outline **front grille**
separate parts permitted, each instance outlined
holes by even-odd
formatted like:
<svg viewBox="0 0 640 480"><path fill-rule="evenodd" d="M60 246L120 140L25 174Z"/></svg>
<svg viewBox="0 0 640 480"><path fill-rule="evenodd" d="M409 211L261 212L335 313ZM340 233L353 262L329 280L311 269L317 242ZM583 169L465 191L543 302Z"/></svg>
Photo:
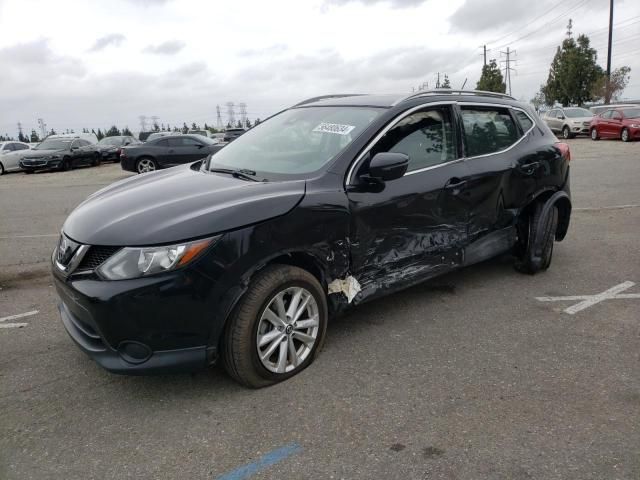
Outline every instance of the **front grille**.
<svg viewBox="0 0 640 480"><path fill-rule="evenodd" d="M122 247L104 246L91 246L85 255L77 269L77 271L86 270L93 270L100 265L118 251Z"/></svg>
<svg viewBox="0 0 640 480"><path fill-rule="evenodd" d="M590 122L583 122L583 126L589 126L590 124Z"/></svg>

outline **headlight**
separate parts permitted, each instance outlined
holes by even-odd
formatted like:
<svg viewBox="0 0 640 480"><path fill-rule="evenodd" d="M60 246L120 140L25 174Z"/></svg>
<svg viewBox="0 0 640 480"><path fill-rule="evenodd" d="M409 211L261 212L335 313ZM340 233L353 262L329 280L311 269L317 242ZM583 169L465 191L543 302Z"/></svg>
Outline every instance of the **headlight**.
<svg viewBox="0 0 640 480"><path fill-rule="evenodd" d="M108 280L119 280L136 278L174 270L188 264L196 258L209 246L221 237L217 236L207 239L174 245L155 247L126 247L119 251L99 267L97 271L99 275Z"/></svg>
<svg viewBox="0 0 640 480"><path fill-rule="evenodd" d="M634 123L630 124L630 127L635 128L640 128L640 123Z"/></svg>

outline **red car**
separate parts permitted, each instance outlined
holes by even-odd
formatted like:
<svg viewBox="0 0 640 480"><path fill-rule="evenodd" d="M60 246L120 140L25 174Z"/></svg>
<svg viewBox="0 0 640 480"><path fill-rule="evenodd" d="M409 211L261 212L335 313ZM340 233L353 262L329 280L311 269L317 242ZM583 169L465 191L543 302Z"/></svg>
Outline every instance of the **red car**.
<svg viewBox="0 0 640 480"><path fill-rule="evenodd" d="M625 142L640 139L640 107L622 107L608 110L594 117L590 124L590 132L592 140L597 140L601 138L619 138Z"/></svg>

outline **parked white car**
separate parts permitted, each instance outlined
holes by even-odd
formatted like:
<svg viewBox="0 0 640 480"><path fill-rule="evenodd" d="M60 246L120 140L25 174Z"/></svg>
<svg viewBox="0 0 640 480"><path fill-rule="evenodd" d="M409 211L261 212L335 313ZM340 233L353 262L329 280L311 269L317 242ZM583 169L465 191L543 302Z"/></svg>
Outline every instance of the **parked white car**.
<svg viewBox="0 0 640 480"><path fill-rule="evenodd" d="M17 171L21 170L19 163L23 156L30 151L30 146L26 143L14 141L0 142L0 176L6 172Z"/></svg>

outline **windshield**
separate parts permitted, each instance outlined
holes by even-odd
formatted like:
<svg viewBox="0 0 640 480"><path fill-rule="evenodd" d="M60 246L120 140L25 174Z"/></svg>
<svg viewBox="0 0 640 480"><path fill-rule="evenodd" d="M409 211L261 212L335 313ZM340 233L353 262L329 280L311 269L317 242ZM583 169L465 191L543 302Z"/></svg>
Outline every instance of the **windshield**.
<svg viewBox="0 0 640 480"><path fill-rule="evenodd" d="M623 114L625 118L640 118L640 108L627 108L622 110Z"/></svg>
<svg viewBox="0 0 640 480"><path fill-rule="evenodd" d="M594 114L590 111L582 108L566 108L568 109L564 109L565 115L570 118L585 117L592 117L593 115Z"/></svg>
<svg viewBox="0 0 640 480"><path fill-rule="evenodd" d="M71 139L52 139L48 140L45 140L34 148L34 150L61 150L68 149L73 140Z"/></svg>
<svg viewBox="0 0 640 480"><path fill-rule="evenodd" d="M212 157L210 168L245 169L268 174L301 174L316 171L332 159L358 136L380 113L382 109L349 107L307 107L287 110L256 126L222 149Z"/></svg>
<svg viewBox="0 0 640 480"><path fill-rule="evenodd" d="M107 145L120 146L123 142L124 138L120 137L106 137L108 138L104 138L98 142L98 144L103 145Z"/></svg>

